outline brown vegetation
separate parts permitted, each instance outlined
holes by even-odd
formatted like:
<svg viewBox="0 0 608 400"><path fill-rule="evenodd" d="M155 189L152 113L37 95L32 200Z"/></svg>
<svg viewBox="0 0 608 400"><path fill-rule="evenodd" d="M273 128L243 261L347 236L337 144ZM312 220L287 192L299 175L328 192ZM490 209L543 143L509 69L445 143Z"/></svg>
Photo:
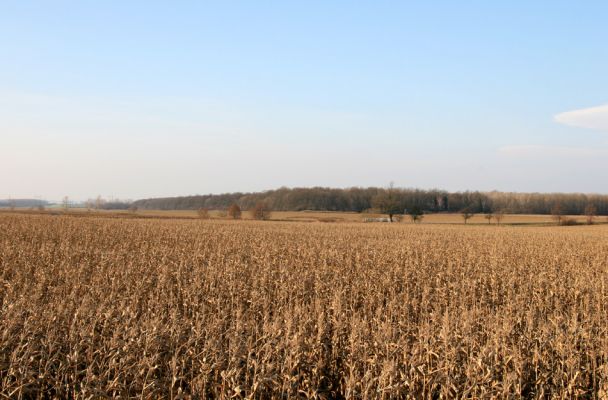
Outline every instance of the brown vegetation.
<svg viewBox="0 0 608 400"><path fill-rule="evenodd" d="M465 224L467 224L468 220L475 216L475 214L470 208L466 208L461 211L461 215Z"/></svg>
<svg viewBox="0 0 608 400"><path fill-rule="evenodd" d="M200 208L197 210L197 214L200 219L209 219L210 217L209 210L206 208Z"/></svg>
<svg viewBox="0 0 608 400"><path fill-rule="evenodd" d="M388 188L369 187L365 188L356 187L341 189L317 187L311 188L285 188L253 193L233 193L201 195L169 198L143 199L135 202L141 209L184 210L196 210L201 207L212 209L225 209L235 202L245 209L251 209L257 202L262 201L274 211L301 211L305 210L326 211L361 212L373 208L379 208L378 199L383 206L392 204L396 215L417 205L426 213L443 212L456 213L465 208L470 208L472 212L480 214L502 210L515 214L541 214L550 215L551 208L556 204L561 204L565 213L571 215L583 215L585 207L589 204L596 205L598 215L608 215L608 195L572 193L520 193L467 191L463 192L450 192L435 189L431 190L400 188L392 186ZM390 197L390 203L385 200Z"/></svg>
<svg viewBox="0 0 608 400"><path fill-rule="evenodd" d="M393 215L399 214L403 212L402 200L399 195L399 190L394 187L392 182L387 189L380 191L377 195L373 197L372 202L372 206L377 209L380 213L387 214L389 218L390 222L393 222Z"/></svg>
<svg viewBox="0 0 608 400"><path fill-rule="evenodd" d="M242 213L240 207L235 203L228 208L227 213L228 216L233 219L240 219Z"/></svg>
<svg viewBox="0 0 608 400"><path fill-rule="evenodd" d="M266 204L263 202L259 202L250 210L252 218L258 220L266 220L270 219L270 211Z"/></svg>
<svg viewBox="0 0 608 400"><path fill-rule="evenodd" d="M562 207L560 203L557 203L552 207L551 212L552 217L557 224L557 225L561 225L562 224L562 220L564 217L564 212Z"/></svg>
<svg viewBox="0 0 608 400"><path fill-rule="evenodd" d="M608 380L608 272L606 265L608 234L604 226L561 228L462 226L394 224L330 224L212 221L110 218L9 214L0 214L0 393L8 398L101 398L106 396L148 398L538 398L603 398Z"/></svg>
<svg viewBox="0 0 608 400"><path fill-rule="evenodd" d="M588 204L585 209L585 211L586 221L588 225L592 225L594 223L596 215L597 215L597 208L596 206L592 204Z"/></svg>
<svg viewBox="0 0 608 400"><path fill-rule="evenodd" d="M505 212L501 210L497 210L497 211L493 213L493 217L496 221L497 225L500 225L505 216Z"/></svg>
<svg viewBox="0 0 608 400"><path fill-rule="evenodd" d="M417 206L413 206L408 210L407 211L413 223L421 223L424 216L424 212L421 208Z"/></svg>

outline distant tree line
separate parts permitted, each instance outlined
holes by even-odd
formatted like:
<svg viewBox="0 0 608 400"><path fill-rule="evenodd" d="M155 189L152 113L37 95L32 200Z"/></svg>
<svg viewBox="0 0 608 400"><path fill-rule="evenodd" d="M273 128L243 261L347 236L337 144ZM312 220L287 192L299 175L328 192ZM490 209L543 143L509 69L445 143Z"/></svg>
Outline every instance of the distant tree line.
<svg viewBox="0 0 608 400"><path fill-rule="evenodd" d="M115 201L108 201L103 203L100 207L100 209L109 210L126 210L131 208L132 206L132 202L128 201L122 201L119 200Z"/></svg>
<svg viewBox="0 0 608 400"><path fill-rule="evenodd" d="M134 208L133 201L129 200L125 200L115 199L107 200L99 196L95 197L97 198L89 199L84 202L84 207L88 209L107 210L127 210ZM135 209L137 208L135 205Z"/></svg>
<svg viewBox="0 0 608 400"><path fill-rule="evenodd" d="M279 211L300 211L304 210L323 211L340 211L361 212L375 208L377 197L390 191L396 202L398 211L414 208L426 212L459 212L465 209L472 213L483 213L502 212L524 214L550 214L557 204L565 214L582 215L590 204L594 205L598 215L608 215L608 195L570 193L524 193L467 191L461 192L449 192L437 189L425 190L420 189L398 188L357 187L342 189L314 187L312 188L285 188L253 193L234 193L199 195L178 197L143 199L135 201L133 205L141 209L180 210L218 209L226 210L235 203L243 210L253 209L257 204L262 203L270 210Z"/></svg>
<svg viewBox="0 0 608 400"><path fill-rule="evenodd" d="M19 208L44 206L51 204L46 201L37 199L0 199L0 208L8 208L17 207Z"/></svg>
<svg viewBox="0 0 608 400"><path fill-rule="evenodd" d="M355 188L343 189L321 188L296 188L292 189L284 188L262 192L252 193L234 193L201 195L178 197L137 200L134 204L138 205L142 209L159 209L164 210L195 209L203 208L210 209L226 209L233 204L238 204L241 209L251 210L259 203L265 204L270 210L281 211L297 211L306 210L329 211L354 211L359 212L371 208L371 199L383 189L373 188Z"/></svg>

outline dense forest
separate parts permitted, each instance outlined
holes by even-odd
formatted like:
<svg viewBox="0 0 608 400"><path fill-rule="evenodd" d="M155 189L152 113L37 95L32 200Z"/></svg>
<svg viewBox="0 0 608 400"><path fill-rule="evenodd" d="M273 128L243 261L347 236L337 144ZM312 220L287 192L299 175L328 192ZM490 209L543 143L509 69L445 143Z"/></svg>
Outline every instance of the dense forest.
<svg viewBox="0 0 608 400"><path fill-rule="evenodd" d="M244 209L249 209L259 202L264 202L268 208L277 211L302 211L300 210L361 212L375 208L374 199L390 190L396 195L402 209L418 207L426 212L457 212L466 208L477 213L502 211L510 213L529 214L549 214L557 204L565 214L583 214L587 206L591 204L595 206L598 215L608 215L608 195L570 193L523 193L467 191L463 192L451 192L435 189L428 190L401 188L390 189L373 187L367 188L356 187L343 189L315 187L313 188L285 188L253 193L234 193L198 195L179 197L144 199L132 203L140 209L182 210L191 210L203 208L212 209L225 209L232 204L237 204Z"/></svg>

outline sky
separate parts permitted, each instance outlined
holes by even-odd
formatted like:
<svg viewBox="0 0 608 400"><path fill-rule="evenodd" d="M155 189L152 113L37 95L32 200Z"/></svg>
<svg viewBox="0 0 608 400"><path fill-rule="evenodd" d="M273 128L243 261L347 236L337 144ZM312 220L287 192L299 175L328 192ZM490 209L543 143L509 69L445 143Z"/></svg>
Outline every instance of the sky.
<svg viewBox="0 0 608 400"><path fill-rule="evenodd" d="M126 199L315 186L386 186L391 182L400 187L537 192L608 192L608 2L602 1L287 1L214 2L196 1L19 1L0 1L0 198L86 199L100 196Z"/></svg>

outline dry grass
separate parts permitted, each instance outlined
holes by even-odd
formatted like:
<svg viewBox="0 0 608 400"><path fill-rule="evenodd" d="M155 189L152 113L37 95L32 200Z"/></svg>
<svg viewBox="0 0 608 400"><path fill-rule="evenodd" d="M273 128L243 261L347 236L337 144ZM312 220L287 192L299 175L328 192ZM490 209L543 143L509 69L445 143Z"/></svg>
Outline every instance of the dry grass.
<svg viewBox="0 0 608 400"><path fill-rule="evenodd" d="M26 209L19 209L14 212L7 209L0 209L0 215L16 213L35 215L41 214L60 215L109 217L120 218L150 218L173 219L200 219L199 215L197 210L139 210L135 212L124 210L89 210L82 208L70 208L68 212L58 209L48 209L41 211ZM369 218L387 218L384 214L371 213L308 211L271 211L269 220L278 221L301 222L346 222L350 223L361 222ZM556 225L555 220L549 215L505 214L501 224L506 225ZM427 214L423 216L422 224L465 224L460 213L436 213L434 214ZM488 220L484 218L484 214L476 214L468 221L468 225L488 225ZM211 210L207 213L211 219L227 220L232 219L227 216L225 211ZM566 218L575 221L579 224L586 224L586 216L563 216ZM608 216L598 216L593 219L596 224L608 224ZM249 210L243 210L241 219L248 220L254 220ZM412 224L408 215L402 217L402 223ZM492 219L491 224L495 225L496 221Z"/></svg>
<svg viewBox="0 0 608 400"><path fill-rule="evenodd" d="M141 219L0 214L0 393L10 398L99 398L104 396L143 398L493 398L606 398L608 392L608 230L605 226L579 227L508 227L389 224L322 224L267 222Z"/></svg>
<svg viewBox="0 0 608 400"><path fill-rule="evenodd" d="M383 214L347 212L296 211L272 211L270 220L281 221L322 222L361 222L367 218L375 218L388 217ZM501 222L504 225L551 225L556 223L551 215L540 215L506 214ZM422 222L424 224L463 224L463 217L458 213L437 213L424 215ZM136 214L140 216L146 216L180 218L198 218L196 211L184 210L165 211L155 210L141 210ZM484 214L477 214L467 222L473 225L479 224L488 225L488 220L484 218ZM564 216L564 218L568 218L576 221L581 224L585 224L586 216ZM599 216L594 219L597 224L606 223L608 220L605 216ZM211 218L221 219L219 211L215 210L210 212ZM248 211L244 211L242 215L242 219L253 219ZM409 216L403 216L403 223L411 223ZM492 219L491 224L496 224L496 220Z"/></svg>

